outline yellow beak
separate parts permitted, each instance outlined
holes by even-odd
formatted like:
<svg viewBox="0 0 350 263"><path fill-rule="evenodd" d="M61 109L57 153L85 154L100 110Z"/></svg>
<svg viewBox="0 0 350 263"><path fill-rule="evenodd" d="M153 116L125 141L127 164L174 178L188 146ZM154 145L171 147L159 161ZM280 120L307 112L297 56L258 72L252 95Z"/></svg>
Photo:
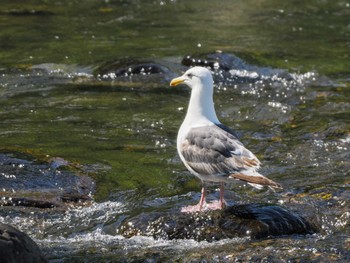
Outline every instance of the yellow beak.
<svg viewBox="0 0 350 263"><path fill-rule="evenodd" d="M176 86L184 82L186 80L182 77L179 77L174 79L170 82L170 86Z"/></svg>

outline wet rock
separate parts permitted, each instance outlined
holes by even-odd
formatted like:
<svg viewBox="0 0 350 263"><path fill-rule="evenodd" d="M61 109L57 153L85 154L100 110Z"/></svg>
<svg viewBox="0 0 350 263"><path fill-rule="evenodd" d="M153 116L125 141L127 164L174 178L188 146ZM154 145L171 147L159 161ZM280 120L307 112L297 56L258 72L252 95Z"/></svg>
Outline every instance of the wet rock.
<svg viewBox="0 0 350 263"><path fill-rule="evenodd" d="M43 254L38 246L29 236L22 232L16 229L9 225L3 224L0 223L0 261L3 263L36 263L47 262Z"/></svg>
<svg viewBox="0 0 350 263"><path fill-rule="evenodd" d="M28 207L47 208L59 207L61 205L58 201L52 200L42 200L38 199L38 197L33 198L27 197L18 197L2 196L0 203L1 206L21 206ZM44 199L44 197L41 198Z"/></svg>
<svg viewBox="0 0 350 263"><path fill-rule="evenodd" d="M46 10L32 9L12 9L8 10L0 11L0 14L4 15L19 16L49 16L54 15L54 13L50 11Z"/></svg>
<svg viewBox="0 0 350 263"><path fill-rule="evenodd" d="M95 188L94 180L87 176L79 175L70 168L68 162L61 158L52 158L47 161L35 159L32 155L17 153L8 153L0 153L0 205L7 206L28 206L42 208L47 208L63 206L68 202L77 202L90 200Z"/></svg>
<svg viewBox="0 0 350 263"><path fill-rule="evenodd" d="M349 134L349 125L342 124L342 125L337 126L333 126L329 127L324 131L317 133L315 133L315 137L318 139L333 139L346 138Z"/></svg>
<svg viewBox="0 0 350 263"><path fill-rule="evenodd" d="M194 55L189 55L183 58L182 64L189 67L198 66L208 67L215 72L219 72L221 74L214 74L214 78L236 83L255 82L259 80L269 79L272 77L285 79L290 80L294 77L285 70L277 69L273 69L269 67L264 67L260 66L252 65L248 63L242 59L232 54L224 53L219 51L214 53Z"/></svg>
<svg viewBox="0 0 350 263"><path fill-rule="evenodd" d="M189 55L183 58L182 63L184 65L190 67L197 66L210 67L212 70L219 69L223 70L228 71L234 68L237 69L247 69L247 67L251 67L245 61L234 55L220 52L216 52L214 53L194 55Z"/></svg>
<svg viewBox="0 0 350 263"><path fill-rule="evenodd" d="M310 222L301 216L283 207L275 205L252 204L242 205L232 206L222 211L213 211L202 213L195 213L191 214L183 213L165 213L154 212L141 214L125 222L119 227L119 233L126 237L131 237L137 235L151 236L156 239L160 238L165 239L193 239L199 241L211 241L239 237L264 238L271 236L299 234L303 235L318 232L317 222Z"/></svg>
<svg viewBox="0 0 350 263"><path fill-rule="evenodd" d="M121 79L128 79L132 78L137 81L137 80L144 79L145 76L160 76L159 81L162 81L167 75L171 75L171 71L167 67L155 62L149 61L125 60L117 60L115 61L108 62L103 65L97 69L94 72L97 77L104 80L120 78Z"/></svg>

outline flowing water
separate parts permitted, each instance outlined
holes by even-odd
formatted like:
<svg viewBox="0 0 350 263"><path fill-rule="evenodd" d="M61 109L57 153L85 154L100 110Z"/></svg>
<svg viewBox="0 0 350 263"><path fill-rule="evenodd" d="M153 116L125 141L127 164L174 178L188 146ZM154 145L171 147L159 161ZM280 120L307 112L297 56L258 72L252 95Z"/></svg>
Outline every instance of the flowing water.
<svg viewBox="0 0 350 263"><path fill-rule="evenodd" d="M96 0L74 1L5 1L0 6L0 152L29 153L36 158L60 158L96 180L95 200L85 205L72 205L65 210L9 207L0 207L0 222L8 223L29 234L41 247L51 262L183 261L246 262L284 262L307 261L322 262L350 260L350 172L350 2L337 0L287 1L128 1ZM284 186L283 192L258 191L241 184L231 186L226 197L231 202L291 203L298 209L313 208L322 225L320 233L307 236L287 236L261 240L229 239L213 242L197 242L193 240L155 240L149 237L139 236L127 239L117 234L115 229L127 218L145 211L164 211L172 207L177 208L199 200L200 183L186 171L176 153L176 134L186 112L190 92L184 87L169 88L167 83L185 69L181 62L188 54L203 58L205 54L213 54L220 49L230 70L214 69L215 103L218 115L222 122L236 130L244 144L255 153L264 164L261 172ZM166 69L162 74L98 74L99 68L115 64L125 66L145 62L157 64ZM217 198L218 194L213 187L210 198ZM232 63L233 54L240 58L239 63ZM17 179L0 171L0 177Z"/></svg>

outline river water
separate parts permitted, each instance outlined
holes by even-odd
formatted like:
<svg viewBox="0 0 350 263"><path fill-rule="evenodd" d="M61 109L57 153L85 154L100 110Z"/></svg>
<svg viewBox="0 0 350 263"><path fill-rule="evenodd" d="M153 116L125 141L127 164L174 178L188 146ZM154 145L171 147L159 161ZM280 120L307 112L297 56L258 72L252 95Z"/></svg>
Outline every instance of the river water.
<svg viewBox="0 0 350 263"><path fill-rule="evenodd" d="M91 176L96 182L93 201L86 205L71 205L67 210L1 207L0 222L8 223L29 234L39 245L51 262L185 261L234 262L302 262L350 261L350 212L349 208L350 186L350 56L350 2L318 0L301 2L297 1L159 1L44 1L5 1L0 10L0 152L29 153L37 158L61 158L79 169L80 173ZM176 134L185 114L190 92L184 87L169 88L168 82L187 68L180 63L188 55L205 59L205 54L225 54L230 70L223 72L220 68L214 70L216 110L220 120L237 131L243 143L257 155L263 164L261 173L285 186L283 192L258 191L242 184L229 187L227 199L237 203L260 202L264 203L291 204L298 210L310 209L321 222L321 233L305 236L286 236L253 241L249 238L229 239L213 242L199 242L192 240L157 240L142 235L127 239L117 234L115 229L127 218L145 211L161 211L197 202L201 184L186 171L176 153ZM147 62L158 65L167 70L161 74L125 74L121 76L101 74L99 69L113 65L124 67ZM210 199L219 197L216 189L212 188ZM234 55L240 58L238 65L229 60ZM1 177L11 176L0 171Z"/></svg>

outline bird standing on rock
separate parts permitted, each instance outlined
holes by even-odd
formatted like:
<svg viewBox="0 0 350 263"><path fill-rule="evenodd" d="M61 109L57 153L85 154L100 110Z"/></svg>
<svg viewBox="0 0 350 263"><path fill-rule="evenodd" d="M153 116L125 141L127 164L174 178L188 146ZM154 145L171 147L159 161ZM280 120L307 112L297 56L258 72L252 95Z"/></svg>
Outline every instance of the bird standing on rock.
<svg viewBox="0 0 350 263"><path fill-rule="evenodd" d="M193 212L211 209L222 209L224 206L224 183L230 183L237 180L244 181L257 188L262 188L263 185L281 189L281 185L256 172L260 167L260 162L254 154L243 146L243 145L229 128L220 123L217 117L214 106L213 97L213 80L211 72L207 68L201 67L193 67L188 70L181 76L172 80L169 86L176 86L180 84L184 84L191 88L191 96L186 116L179 130L177 138L177 149L180 157L187 169L201 180L203 184L200 201L198 205L183 208L181 212ZM206 203L206 193L205 182L215 182L221 184L219 201L209 204Z"/></svg>

